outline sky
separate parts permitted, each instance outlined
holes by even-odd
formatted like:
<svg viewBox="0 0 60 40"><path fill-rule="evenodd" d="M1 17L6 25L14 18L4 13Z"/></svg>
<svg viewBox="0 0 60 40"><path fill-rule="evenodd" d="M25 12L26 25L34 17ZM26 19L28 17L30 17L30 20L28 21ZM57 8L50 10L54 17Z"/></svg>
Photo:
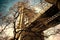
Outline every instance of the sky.
<svg viewBox="0 0 60 40"><path fill-rule="evenodd" d="M3 14L7 12L12 5L14 5L14 3L15 3L20 0L0 0L0 13L4 13Z"/></svg>
<svg viewBox="0 0 60 40"><path fill-rule="evenodd" d="M0 15L1 13L4 14L10 9L8 8L12 7L16 2L20 1L24 1L22 0L0 0ZM40 2L40 0L30 0L28 1L32 3L29 4L33 5Z"/></svg>

